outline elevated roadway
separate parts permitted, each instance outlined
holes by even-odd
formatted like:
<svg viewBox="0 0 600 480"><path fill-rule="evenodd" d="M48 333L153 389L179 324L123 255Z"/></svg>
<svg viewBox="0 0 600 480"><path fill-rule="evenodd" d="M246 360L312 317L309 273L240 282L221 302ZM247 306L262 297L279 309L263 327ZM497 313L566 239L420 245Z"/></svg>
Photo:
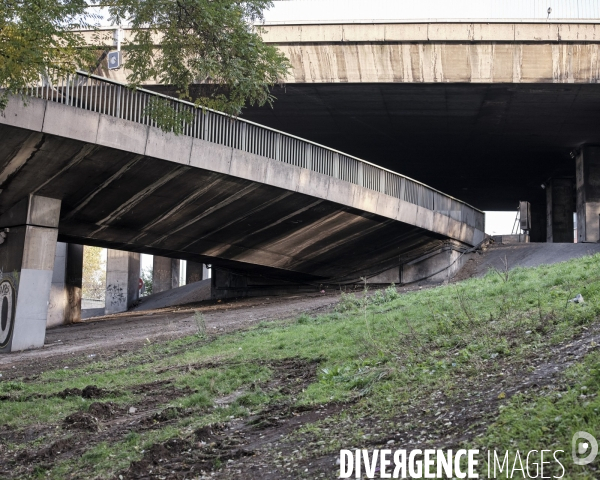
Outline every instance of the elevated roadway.
<svg viewBox="0 0 600 480"><path fill-rule="evenodd" d="M162 132L143 113L143 106L157 94L144 91L134 92L113 82L78 74L59 85L45 85L33 90L27 106L14 97L0 120L0 228L8 228L5 245L0 245L0 270L16 293L9 303L15 306L13 350L39 344L39 337L30 338L45 311L47 295L20 294L28 288L42 293L49 289L56 240L209 263L225 270L288 282L340 282L386 273L385 281L401 281L401 275L417 275L415 268L402 272L402 267L418 257L445 247L451 256L483 241L484 214L471 206L409 178L345 154L284 133L210 111L205 112L181 101L174 104L193 113L193 122L184 125L182 135ZM107 286L107 296L119 305L132 287L124 265L124 275ZM38 306L35 315L21 313L25 303ZM222 286L235 288L233 279L226 277ZM31 278L23 285L21 272L28 271Z"/></svg>

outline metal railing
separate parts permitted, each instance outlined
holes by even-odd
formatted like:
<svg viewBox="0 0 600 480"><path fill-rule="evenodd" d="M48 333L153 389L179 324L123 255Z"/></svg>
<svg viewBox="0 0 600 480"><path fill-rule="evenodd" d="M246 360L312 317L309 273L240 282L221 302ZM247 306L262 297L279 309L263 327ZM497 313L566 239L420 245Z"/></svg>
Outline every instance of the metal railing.
<svg viewBox="0 0 600 480"><path fill-rule="evenodd" d="M25 94L35 97L155 127L155 122L144 113L152 99L161 98L170 103L177 113L187 111L192 121L183 123L182 134L269 158L331 176L411 203L437 212L483 231L484 227L484 213L463 202L407 177L338 151L298 137L245 120L237 118L213 110L200 108L191 103L143 89L133 89L121 83L83 72L78 72L51 84L47 80L30 88Z"/></svg>

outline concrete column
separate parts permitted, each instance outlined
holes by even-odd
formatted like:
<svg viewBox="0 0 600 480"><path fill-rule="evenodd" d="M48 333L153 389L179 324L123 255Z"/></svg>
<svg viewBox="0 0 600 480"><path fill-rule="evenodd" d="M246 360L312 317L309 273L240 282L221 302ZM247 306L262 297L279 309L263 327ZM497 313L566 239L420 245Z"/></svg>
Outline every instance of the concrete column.
<svg viewBox="0 0 600 480"><path fill-rule="evenodd" d="M205 264L195 262L187 261L186 274L186 284L188 284L200 281L209 278L208 270Z"/></svg>
<svg viewBox="0 0 600 480"><path fill-rule="evenodd" d="M547 230L546 223L547 219L546 210L546 206L543 200L538 200L537 198L531 202L531 219L530 242L545 242L547 237Z"/></svg>
<svg viewBox="0 0 600 480"><path fill-rule="evenodd" d="M83 245L69 244L58 242L57 244L49 303L47 321L47 326L53 326L72 323L81 321L82 274L83 268Z"/></svg>
<svg viewBox="0 0 600 480"><path fill-rule="evenodd" d="M0 216L0 228L5 234L0 245L0 352L9 352L42 347L44 344L49 300L57 241L61 201L44 197L30 195Z"/></svg>
<svg viewBox="0 0 600 480"><path fill-rule="evenodd" d="M573 180L569 178L555 178L546 183L547 209L547 236L546 241L550 243L574 243L573 232L573 214L575 210L574 193L574 187Z"/></svg>
<svg viewBox="0 0 600 480"><path fill-rule="evenodd" d="M105 314L112 314L127 311L139 298L140 260L140 254L130 252L108 249L107 256L106 290L105 303Z"/></svg>
<svg viewBox="0 0 600 480"><path fill-rule="evenodd" d="M599 222L600 206L600 147L594 146L584 146L576 157L576 177L577 199L577 235L578 243L589 242L598 242L600 238L600 226Z"/></svg>
<svg viewBox="0 0 600 480"><path fill-rule="evenodd" d="M152 293L158 293L179 287L180 265L180 260L157 256L153 256L153 284Z"/></svg>

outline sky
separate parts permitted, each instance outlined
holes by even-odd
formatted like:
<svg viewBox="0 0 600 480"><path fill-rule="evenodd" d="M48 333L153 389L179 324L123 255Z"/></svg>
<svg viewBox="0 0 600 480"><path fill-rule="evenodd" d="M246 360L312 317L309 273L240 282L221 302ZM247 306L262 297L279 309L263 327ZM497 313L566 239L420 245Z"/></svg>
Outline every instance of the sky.
<svg viewBox="0 0 600 480"><path fill-rule="evenodd" d="M485 233L491 235L500 235L511 234L515 223L516 211L487 211L485 214ZM520 229L515 233L521 233Z"/></svg>
<svg viewBox="0 0 600 480"><path fill-rule="evenodd" d="M428 0L296 0L292 1L274 1L274 6L265 13L265 22L295 22L302 21L313 22L324 21L329 22L339 20L347 21L410 20L478 19L499 20L503 19L544 21L550 19L596 19L600 17L600 0ZM111 26L105 8L91 7L96 12L103 13L106 18L100 24L105 27ZM547 14L550 7L551 13Z"/></svg>

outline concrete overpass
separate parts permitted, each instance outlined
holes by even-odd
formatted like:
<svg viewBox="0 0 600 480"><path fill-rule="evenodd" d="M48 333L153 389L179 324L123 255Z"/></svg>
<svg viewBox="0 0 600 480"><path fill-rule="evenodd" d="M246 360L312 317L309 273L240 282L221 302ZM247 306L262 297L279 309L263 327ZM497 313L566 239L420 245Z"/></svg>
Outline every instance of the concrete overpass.
<svg viewBox="0 0 600 480"><path fill-rule="evenodd" d="M191 111L193 122L184 124L183 135L162 132L143 113L144 106L157 94L147 91L134 91L105 79L79 74L57 85L44 85L31 89L27 107L14 97L0 120L0 228L4 229L4 244L0 245L0 290L3 294L0 350L17 350L43 345L49 292L55 266L56 241L119 249L108 259L107 312L123 311L136 299L140 252L210 264L218 268L213 285L224 295L235 295L270 284L334 284L355 281L362 276L385 283L415 280L436 272L436 268L452 265L462 251L483 241L484 214L467 204L406 177L335 150L246 121L235 120L217 112L204 112L185 102L171 100L178 109Z"/></svg>
<svg viewBox="0 0 600 480"><path fill-rule="evenodd" d="M510 19L507 15L484 19L426 19L327 21L308 20L299 22L273 20L265 25L264 40L278 46L289 58L293 67L284 87L274 89L277 100L273 109L250 107L244 113L245 118L339 149L396 171L400 171L487 210L515 210L518 200L532 201L534 220L531 238L537 241L567 237L572 228L567 213L547 224L548 212L547 203L575 204L575 158L585 145L600 145L600 26L592 11L586 18L564 14L565 18L545 17L546 6L537 18ZM554 192L563 192L572 200L547 198L549 190L541 187L556 181ZM125 79L126 70L104 71L110 77ZM304 5L312 2L278 2L278 7L284 4ZM148 86L168 94L168 86ZM553 11L559 16L561 7L554 2ZM562 234L552 234L560 222Z"/></svg>

